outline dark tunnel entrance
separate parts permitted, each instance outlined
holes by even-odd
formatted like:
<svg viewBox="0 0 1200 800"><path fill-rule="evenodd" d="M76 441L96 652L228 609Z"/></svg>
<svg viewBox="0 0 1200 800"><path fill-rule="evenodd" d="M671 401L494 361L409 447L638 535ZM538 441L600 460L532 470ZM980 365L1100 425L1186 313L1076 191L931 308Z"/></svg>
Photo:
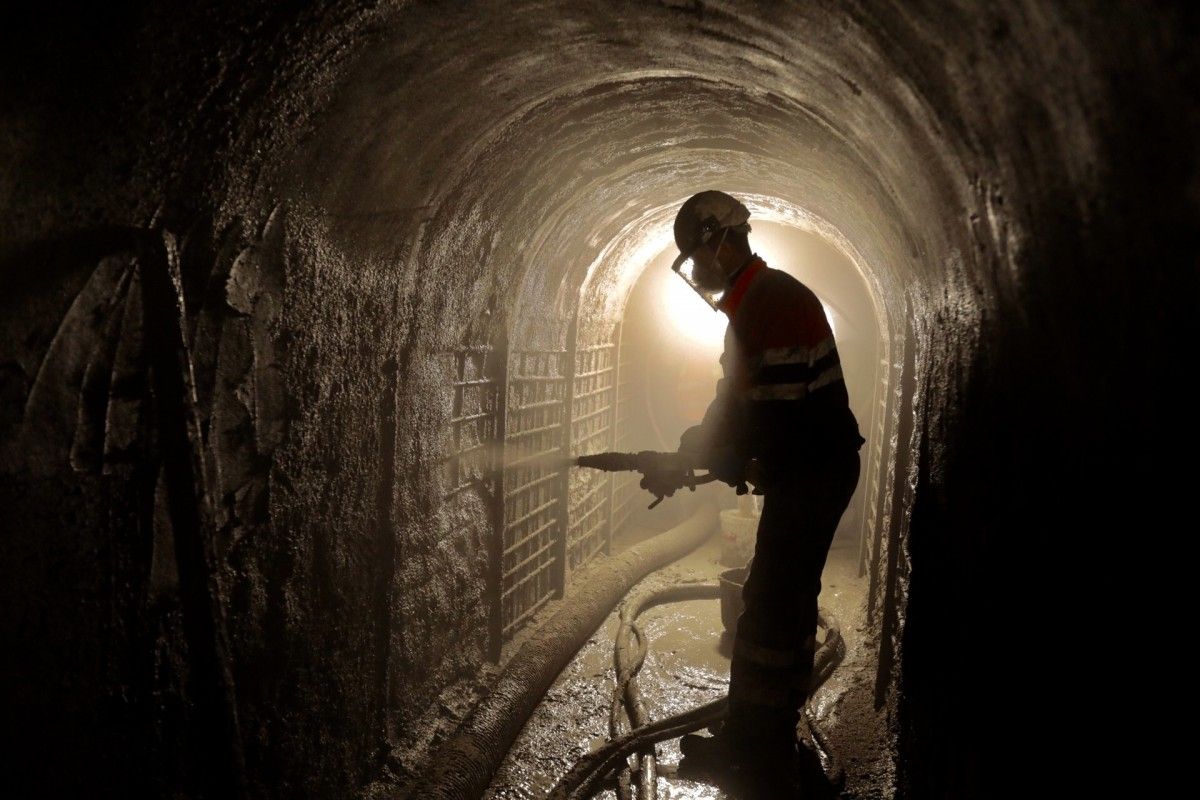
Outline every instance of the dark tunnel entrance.
<svg viewBox="0 0 1200 800"><path fill-rule="evenodd" d="M1171 388L1185 385L1197 292L1197 23L1183 4L992 3L778 2L412 3L366 0L281 4L217 1L199 4L118 3L66 13L45 3L0 25L0 674L0 718L14 721L5 796L395 797L424 784L427 797L480 796L513 729L536 704L505 671L517 663L527 686L551 683L577 633L553 623L562 609L597 628L620 596L610 587L659 569L640 537L664 525L691 544L691 493L649 512L629 479L562 469L562 458L595 449L671 448L711 378L709 355L683 355L684 332L648 305L679 200L710 186L747 198L782 267L826 264L858 289L810 275L844 341L865 457L860 487L839 537L866 598L853 713L888 742L889 797L949 799L1073 792L1097 775L1114 720L1081 675L1115 686L1128 679L1124 660L1098 655L1131 601L1123 587L1143 536L1180 529L1188 474L1173 465L1195 440ZM1057 765L1032 787L1028 763ZM1087 764L1057 748L1071 740Z"/></svg>

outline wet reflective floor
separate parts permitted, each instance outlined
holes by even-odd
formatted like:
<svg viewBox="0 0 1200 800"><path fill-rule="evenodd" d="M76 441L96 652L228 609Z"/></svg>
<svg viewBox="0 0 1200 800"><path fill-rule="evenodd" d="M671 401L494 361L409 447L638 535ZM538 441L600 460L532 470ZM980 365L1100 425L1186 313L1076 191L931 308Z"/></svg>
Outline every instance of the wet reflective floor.
<svg viewBox="0 0 1200 800"><path fill-rule="evenodd" d="M836 538L825 570L820 603L838 617L848 650L844 661L811 700L822 728L848 774L844 798L888 798L894 793L893 753L883 714L875 712L872 703L875 651L864 632L866 577L858 578L856 537ZM579 757L607 741L609 712L614 685L613 646L619 620L615 610L559 677L525 727L497 774L486 798L543 798ZM730 639L723 631L718 600L676 602L647 610L638 620L649 639L649 651L638 680L650 717L656 719L686 710L724 695L728 688ZM714 536L708 543L680 561L647 577L634 589L634 593L684 581L715 582L725 566L720 564L720 538ZM669 777L658 777L659 797L665 800L692 798L699 800L731 797L709 784ZM658 745L658 759L664 764L677 764L680 758L677 739ZM653 533L643 530L630 532L626 545ZM615 800L615 791L604 791L596 797Z"/></svg>

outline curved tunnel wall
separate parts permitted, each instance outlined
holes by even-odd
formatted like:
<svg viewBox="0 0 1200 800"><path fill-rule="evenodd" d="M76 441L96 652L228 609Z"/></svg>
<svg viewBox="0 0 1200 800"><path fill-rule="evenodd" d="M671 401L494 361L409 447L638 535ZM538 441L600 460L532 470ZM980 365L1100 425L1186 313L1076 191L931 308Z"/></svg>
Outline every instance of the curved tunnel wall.
<svg viewBox="0 0 1200 800"><path fill-rule="evenodd" d="M1109 485L1131 451L1155 464L1141 442L1166 441L1150 394L1106 392L1168 376L1195 277L1194 103L1183 90L1195 67L1188 19L1169 10L1014 2L990 4L525 4L499 6L336 4L296 11L217 4L180 13L139 8L49 21L44 12L13 32L3 147L3 429L6 627L11 710L44 740L62 741L99 782L194 788L206 780L186 745L192 721L176 574L154 461L153 410L139 348L136 255L128 233L158 226L176 235L217 513L216 553L250 791L346 796L375 777L412 766L388 748L421 739L423 711L446 684L476 674L487 653L480 609L492 502L484 485L448 498L441 470L454 347L505 333L510 347L561 344L587 272L612 242L629 243L691 191L714 186L804 209L841 231L870 270L892 330L891 440L899 456L888 496L884 640L879 700L895 700L903 785L913 796L985 795L1000 711L1018 697L991 643L1019 634L1010 576L1026 571L1029 550L1089 516L1088 500ZM1147 432L1113 447L1095 435L1115 418ZM68 784L86 771L38 777Z"/></svg>

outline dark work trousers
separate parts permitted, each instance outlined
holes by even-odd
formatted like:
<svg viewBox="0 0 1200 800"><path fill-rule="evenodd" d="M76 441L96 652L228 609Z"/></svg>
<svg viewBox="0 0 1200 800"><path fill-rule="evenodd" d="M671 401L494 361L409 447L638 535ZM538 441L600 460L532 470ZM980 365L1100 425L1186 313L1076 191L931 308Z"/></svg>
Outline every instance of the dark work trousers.
<svg viewBox="0 0 1200 800"><path fill-rule="evenodd" d="M860 459L856 450L807 462L764 486L764 505L757 532L755 551L743 590L744 610L737 622L731 668L728 732L749 747L790 746L808 693L813 667L820 580L832 539L859 479Z"/></svg>

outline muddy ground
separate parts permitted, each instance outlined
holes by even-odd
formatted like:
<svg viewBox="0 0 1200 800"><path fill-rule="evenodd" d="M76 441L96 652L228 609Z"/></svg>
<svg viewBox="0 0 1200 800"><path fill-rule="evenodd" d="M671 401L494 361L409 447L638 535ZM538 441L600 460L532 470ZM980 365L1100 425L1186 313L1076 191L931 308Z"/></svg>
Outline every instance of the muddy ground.
<svg viewBox="0 0 1200 800"><path fill-rule="evenodd" d="M865 632L865 577L858 577L858 548L852 537L840 537L834 542L825 571L820 603L838 617L847 646L846 659L810 701L847 775L845 798L885 798L894 795L894 752L884 713L875 711L871 697L877 648ZM615 610L559 677L509 753L486 796L491 800L541 798L579 757L607 740L609 709L614 685L613 644L619 620ZM648 610L639 620L650 641L649 653L638 680L651 717L657 719L715 699L728 690L730 638L723 630L718 600L700 600L672 604ZM634 593L681 581L715 582L722 569L720 537L716 537L680 561L647 577L633 589ZM659 777L659 798L705 800L729 797L714 786L673 777ZM677 739L658 746L659 761L670 765L680 761ZM654 532L636 528L618 546L626 546ZM608 790L597 797L614 800L615 793Z"/></svg>

